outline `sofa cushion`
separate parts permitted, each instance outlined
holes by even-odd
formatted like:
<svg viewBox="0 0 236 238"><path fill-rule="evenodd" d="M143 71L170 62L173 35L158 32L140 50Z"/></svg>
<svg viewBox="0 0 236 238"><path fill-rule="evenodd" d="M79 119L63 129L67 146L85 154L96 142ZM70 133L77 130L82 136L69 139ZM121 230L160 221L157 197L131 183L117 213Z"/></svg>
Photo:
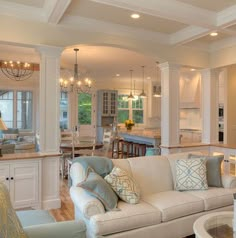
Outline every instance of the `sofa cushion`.
<svg viewBox="0 0 236 238"><path fill-rule="evenodd" d="M28 210L26 211L17 211L16 213L20 221L22 226L25 227L35 225L46 224L50 223L54 223L55 221L55 219L50 215L49 211L45 210Z"/></svg>
<svg viewBox="0 0 236 238"><path fill-rule="evenodd" d="M184 159L176 160L176 182L175 189L178 190L195 190L208 189L207 179L206 174L206 159L204 158L197 158L193 159Z"/></svg>
<svg viewBox="0 0 236 238"><path fill-rule="evenodd" d="M120 168L115 166L109 175L108 175L104 178L108 184L110 184L112 188L116 193L119 197L122 200L131 204L135 204L139 202L140 196L140 190L138 185L132 176L131 176L124 170Z"/></svg>
<svg viewBox="0 0 236 238"><path fill-rule="evenodd" d="M196 191L187 191L186 193L190 194L202 199L204 202L204 208L206 211L226 206L232 205L233 203L233 193L235 193L236 192L236 188L234 189L217 188L213 187L209 187L209 189L208 190Z"/></svg>
<svg viewBox="0 0 236 238"><path fill-rule="evenodd" d="M92 171L88 173L87 179L82 182L76 185L86 190L90 195L95 197L101 201L107 211L114 210L116 210L117 202L118 202L118 198L117 196L110 186L101 176L96 173Z"/></svg>
<svg viewBox="0 0 236 238"><path fill-rule="evenodd" d="M157 208L161 211L162 215L162 222L166 222L171 220L189 215L204 211L204 203L202 199L191 194L183 192L175 191L164 191L166 192L162 192L150 195L143 197L143 200L153 206Z"/></svg>
<svg viewBox="0 0 236 238"><path fill-rule="evenodd" d="M101 214L95 215L91 217L89 225L91 230L97 235L103 235L117 233L124 231L126 231L143 227L155 225L161 223L161 212L157 209L141 200L139 203L134 205L126 203L120 200L118 204L119 211L111 211L104 213L106 214Z"/></svg>
<svg viewBox="0 0 236 238"><path fill-rule="evenodd" d="M129 158L128 161L129 161L133 177L139 186L141 190L141 197L146 195L164 191L172 190L173 188L173 182L170 166L168 160L163 156L148 156L148 160L147 157Z"/></svg>

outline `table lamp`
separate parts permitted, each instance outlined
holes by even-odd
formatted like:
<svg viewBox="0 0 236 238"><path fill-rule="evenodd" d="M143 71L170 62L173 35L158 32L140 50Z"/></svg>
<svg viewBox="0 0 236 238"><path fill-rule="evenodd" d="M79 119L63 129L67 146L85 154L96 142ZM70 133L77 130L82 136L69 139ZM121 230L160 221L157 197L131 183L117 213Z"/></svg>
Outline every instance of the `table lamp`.
<svg viewBox="0 0 236 238"><path fill-rule="evenodd" d="M0 113L0 130L7 130L8 129L4 122L3 121L1 117L1 111ZM0 147L0 157L2 157L2 152Z"/></svg>

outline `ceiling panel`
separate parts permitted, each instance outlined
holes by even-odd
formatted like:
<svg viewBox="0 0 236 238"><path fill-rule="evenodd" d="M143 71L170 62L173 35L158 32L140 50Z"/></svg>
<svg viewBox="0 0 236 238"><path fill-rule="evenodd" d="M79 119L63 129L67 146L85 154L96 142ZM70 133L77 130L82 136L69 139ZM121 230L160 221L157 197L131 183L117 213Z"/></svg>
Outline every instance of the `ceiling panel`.
<svg viewBox="0 0 236 238"><path fill-rule="evenodd" d="M8 0L5 2L8 2L20 4L31 6L36 7L42 8L44 5L45 0L33 0L35 1L29 0Z"/></svg>
<svg viewBox="0 0 236 238"><path fill-rule="evenodd" d="M179 0L177 1L192 5L197 7L204 8L211 11L215 11L217 12L223 10L228 7L233 6L235 3L236 5L236 0Z"/></svg>
<svg viewBox="0 0 236 238"><path fill-rule="evenodd" d="M142 75L142 65L145 65L145 76L153 78L156 77L156 61L155 59L136 52L124 49L111 47L101 46L95 46L79 45L78 60L79 69L83 72L87 72L97 78L111 79L115 77L116 74L120 74L120 78L125 78L129 77L131 68L133 71L133 78L141 81ZM75 61L75 53L72 47L63 51L61 59L61 64L63 68L73 69Z"/></svg>
<svg viewBox="0 0 236 238"><path fill-rule="evenodd" d="M107 5L97 3L86 0L74 0L69 7L66 12L67 15L71 15L75 16L77 15L88 18L92 18L94 19L127 26L131 27L142 28L146 30L154 31L164 33L173 33L178 31L188 26L187 25L173 21L152 16L144 14L140 14L141 16L139 19L135 20L130 17L130 14L134 12L128 10Z"/></svg>

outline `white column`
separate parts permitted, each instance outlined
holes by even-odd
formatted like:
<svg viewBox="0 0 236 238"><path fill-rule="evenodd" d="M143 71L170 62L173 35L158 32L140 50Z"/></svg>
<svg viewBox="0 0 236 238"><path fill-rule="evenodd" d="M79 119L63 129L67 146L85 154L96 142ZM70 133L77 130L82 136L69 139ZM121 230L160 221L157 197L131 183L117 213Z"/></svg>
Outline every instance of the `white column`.
<svg viewBox="0 0 236 238"><path fill-rule="evenodd" d="M203 69L201 73L202 77L201 81L202 89L202 122L202 142L205 143L214 143L218 142L218 99L219 91L218 82L219 74L218 70L207 69Z"/></svg>
<svg viewBox="0 0 236 238"><path fill-rule="evenodd" d="M39 120L40 152L58 152L59 150L60 129L59 128L59 114L60 106L59 108L60 96L60 87L59 83L60 73L60 56L63 48L47 46L38 46L36 50L40 53L40 79L39 102L39 109L40 107Z"/></svg>
<svg viewBox="0 0 236 238"><path fill-rule="evenodd" d="M166 147L173 146L179 144L179 86L180 70L180 66L166 62L159 65L161 72L161 85L162 89L161 108L161 145Z"/></svg>

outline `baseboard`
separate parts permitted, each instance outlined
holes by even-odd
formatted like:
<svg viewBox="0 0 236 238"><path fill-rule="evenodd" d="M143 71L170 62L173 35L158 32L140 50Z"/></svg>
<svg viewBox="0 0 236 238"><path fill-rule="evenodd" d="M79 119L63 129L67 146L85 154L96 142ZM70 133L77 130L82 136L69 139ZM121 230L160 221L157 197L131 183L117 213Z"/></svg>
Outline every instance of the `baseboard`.
<svg viewBox="0 0 236 238"><path fill-rule="evenodd" d="M61 207L61 200L59 199L53 199L49 200L46 200L42 202L42 208L46 210L55 209L57 209Z"/></svg>

